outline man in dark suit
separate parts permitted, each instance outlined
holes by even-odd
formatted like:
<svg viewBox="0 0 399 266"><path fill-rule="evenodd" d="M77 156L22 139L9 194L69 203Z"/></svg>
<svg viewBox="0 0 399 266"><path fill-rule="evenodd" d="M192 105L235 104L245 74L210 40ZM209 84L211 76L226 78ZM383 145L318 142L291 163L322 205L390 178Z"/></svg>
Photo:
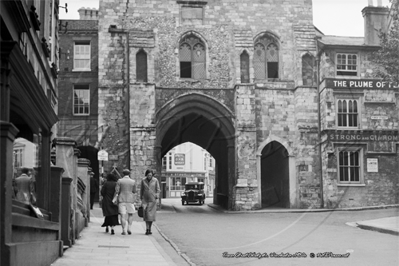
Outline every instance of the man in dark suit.
<svg viewBox="0 0 399 266"><path fill-rule="evenodd" d="M99 189L99 184L97 179L95 178L94 177L94 172L90 172L90 209L93 209L94 202L95 200L95 196L97 193Z"/></svg>

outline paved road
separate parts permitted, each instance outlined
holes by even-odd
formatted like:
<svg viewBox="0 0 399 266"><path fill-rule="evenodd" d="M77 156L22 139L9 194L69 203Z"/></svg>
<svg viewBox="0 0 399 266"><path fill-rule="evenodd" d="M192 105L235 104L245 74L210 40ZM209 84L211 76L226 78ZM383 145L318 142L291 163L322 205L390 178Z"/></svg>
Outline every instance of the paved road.
<svg viewBox="0 0 399 266"><path fill-rule="evenodd" d="M347 223L386 217L399 216L399 208L373 210L306 213L257 213L245 214L220 213L206 205L201 206L195 205L182 206L180 201L167 199L162 201L166 211L159 213L157 225L164 234L177 245L181 252L187 255L194 264L199 265L329 265L373 266L378 265L399 265L399 237L392 235L360 229L346 224ZM250 256L269 256L264 258L235 258L237 253ZM279 258L272 256L298 256L294 258ZM337 256L350 256L347 258L331 258L332 255ZM312 252L317 257L311 258ZM317 258L318 255L329 257Z"/></svg>

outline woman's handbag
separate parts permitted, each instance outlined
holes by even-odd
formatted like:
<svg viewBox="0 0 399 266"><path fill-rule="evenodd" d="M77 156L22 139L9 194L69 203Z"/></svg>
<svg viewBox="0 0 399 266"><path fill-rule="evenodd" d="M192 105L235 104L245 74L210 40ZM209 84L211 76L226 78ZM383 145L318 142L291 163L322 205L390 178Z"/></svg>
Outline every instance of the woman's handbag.
<svg viewBox="0 0 399 266"><path fill-rule="evenodd" d="M114 205L118 205L118 195L119 194L115 193L113 199L112 198L112 202Z"/></svg>
<svg viewBox="0 0 399 266"><path fill-rule="evenodd" d="M142 218L143 216L143 208L141 205L138 209L138 216Z"/></svg>

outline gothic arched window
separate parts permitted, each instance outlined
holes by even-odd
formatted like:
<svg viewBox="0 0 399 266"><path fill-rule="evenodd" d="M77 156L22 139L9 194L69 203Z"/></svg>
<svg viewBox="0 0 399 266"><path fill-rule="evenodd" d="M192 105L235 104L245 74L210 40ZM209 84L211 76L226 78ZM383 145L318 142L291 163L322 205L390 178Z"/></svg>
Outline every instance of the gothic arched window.
<svg viewBox="0 0 399 266"><path fill-rule="evenodd" d="M247 52L245 50L240 56L240 69L241 83L248 83L250 82L249 73L249 56Z"/></svg>
<svg viewBox="0 0 399 266"><path fill-rule="evenodd" d="M142 49L140 49L140 50L136 55L136 80L139 82L147 82L147 56L146 52Z"/></svg>
<svg viewBox="0 0 399 266"><path fill-rule="evenodd" d="M205 79L206 77L205 65L206 61L205 46L203 42L199 38L194 35L189 35L185 37L180 41L179 51L180 71L180 77L182 78Z"/></svg>
<svg viewBox="0 0 399 266"><path fill-rule="evenodd" d="M258 38L255 42L254 49L254 60L253 58L254 65L254 69L255 79L266 79L279 78L279 49L277 44L275 40L267 35L262 35L264 36Z"/></svg>
<svg viewBox="0 0 399 266"><path fill-rule="evenodd" d="M302 56L302 73L303 85L313 85L314 75L314 58L311 54L307 53L306 54Z"/></svg>

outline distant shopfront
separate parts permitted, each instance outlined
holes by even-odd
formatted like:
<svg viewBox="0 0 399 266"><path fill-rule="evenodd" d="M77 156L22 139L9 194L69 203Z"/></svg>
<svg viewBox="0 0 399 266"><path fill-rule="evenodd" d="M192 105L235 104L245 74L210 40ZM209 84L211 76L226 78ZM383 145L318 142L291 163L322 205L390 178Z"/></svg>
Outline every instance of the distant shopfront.
<svg viewBox="0 0 399 266"><path fill-rule="evenodd" d="M179 173L173 172L162 173L163 186L165 186L165 194L166 198L180 198L181 194L184 190L185 184L192 181L202 182L206 182L205 181L206 178L205 173L195 173L177 172Z"/></svg>

